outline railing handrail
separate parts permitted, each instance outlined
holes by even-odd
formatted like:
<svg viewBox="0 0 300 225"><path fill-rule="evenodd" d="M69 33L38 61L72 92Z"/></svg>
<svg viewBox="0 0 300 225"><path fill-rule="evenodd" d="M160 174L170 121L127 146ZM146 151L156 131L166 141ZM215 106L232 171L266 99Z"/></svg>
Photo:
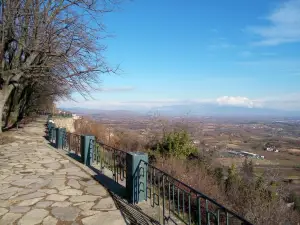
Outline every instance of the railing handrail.
<svg viewBox="0 0 300 225"><path fill-rule="evenodd" d="M95 142L99 144L104 146L105 147L110 148L112 150L121 152L126 153L128 153L126 151L119 149L116 148L106 144L105 143L100 141L96 139Z"/></svg>
<svg viewBox="0 0 300 225"><path fill-rule="evenodd" d="M192 187L186 184L174 177L160 169L143 160L140 160L144 163L149 165L163 174L164 176L169 177L173 180L177 182L190 190L190 192L194 192L197 196L197 197L199 196L204 198L208 200L217 206L221 209L228 212L230 214L241 220L243 222L250 225L253 223L251 223L245 219L234 212L228 209L219 203Z"/></svg>

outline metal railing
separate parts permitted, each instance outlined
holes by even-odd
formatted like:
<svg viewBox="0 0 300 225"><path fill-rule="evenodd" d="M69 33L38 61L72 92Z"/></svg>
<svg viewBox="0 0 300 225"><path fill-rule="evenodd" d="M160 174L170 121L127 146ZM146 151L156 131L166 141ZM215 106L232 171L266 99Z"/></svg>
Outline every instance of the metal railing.
<svg viewBox="0 0 300 225"><path fill-rule="evenodd" d="M70 151L70 146L69 148L70 144L70 137L71 133L66 131L66 129L63 134L63 136L62 149L69 151Z"/></svg>
<svg viewBox="0 0 300 225"><path fill-rule="evenodd" d="M136 171L138 182L135 184L138 185L137 190L141 191L140 187L146 187L147 200L152 207L159 207L163 218L162 223L167 224L171 223L178 224L193 224L200 225L204 224L208 225L212 224L221 225L250 225L251 223L207 196L145 161L141 160ZM90 139L89 148L91 163L102 170L105 168L110 171L113 177L114 181L123 185L126 184L127 165L127 152L109 146L97 140ZM74 133L64 132L63 137L63 143L62 148L82 157L81 150L85 142L81 143L82 136ZM49 131L49 140L56 144L56 129L52 127ZM141 182L140 178L146 176L145 182Z"/></svg>
<svg viewBox="0 0 300 225"><path fill-rule="evenodd" d="M74 153L78 156L81 156L81 136L77 134L73 133L67 132L66 133L64 136L65 141L62 141L66 143L65 145L65 149L66 149L70 152Z"/></svg>
<svg viewBox="0 0 300 225"><path fill-rule="evenodd" d="M92 163L93 163L99 166L102 171L105 168L111 171L114 181L120 183L125 183L122 181L125 181L126 177L126 152L112 147L105 144L99 141L92 141L95 143L90 146L94 146L92 158Z"/></svg>
<svg viewBox="0 0 300 225"><path fill-rule="evenodd" d="M49 134L50 138L50 140L52 143L56 143L56 131L57 131L55 127L52 127Z"/></svg>
<svg viewBox="0 0 300 225"><path fill-rule="evenodd" d="M146 177L147 175L147 201L150 201L152 207L156 206L161 207L163 220L163 224L170 222L181 224L195 224L199 225L203 224L232 225L250 225L251 223L223 206L212 199L161 170L143 161L142 163L147 165Z"/></svg>

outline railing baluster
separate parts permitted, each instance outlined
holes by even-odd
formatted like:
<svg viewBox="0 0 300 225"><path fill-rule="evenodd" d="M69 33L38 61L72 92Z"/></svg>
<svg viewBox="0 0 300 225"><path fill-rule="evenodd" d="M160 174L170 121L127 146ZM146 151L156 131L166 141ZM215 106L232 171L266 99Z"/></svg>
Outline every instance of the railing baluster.
<svg viewBox="0 0 300 225"><path fill-rule="evenodd" d="M175 196L174 187L174 183L172 183L172 190L173 204L173 212L175 212L175 199L174 194Z"/></svg>
<svg viewBox="0 0 300 225"><path fill-rule="evenodd" d="M177 214L180 215L180 190L178 187L177 191L178 189L177 194Z"/></svg>
<svg viewBox="0 0 300 225"><path fill-rule="evenodd" d="M168 197L169 205L168 203L169 208L168 206L169 210L169 212L168 212L170 216L171 212L171 187L170 189L171 185L170 180L168 183Z"/></svg>
<svg viewBox="0 0 300 225"><path fill-rule="evenodd" d="M183 221L185 218L185 193L183 190L183 211L182 209L183 213Z"/></svg>
<svg viewBox="0 0 300 225"><path fill-rule="evenodd" d="M201 212L201 205L200 196L197 196L197 222L196 220L197 224L196 222L197 225L201 225L201 215L202 217Z"/></svg>
<svg viewBox="0 0 300 225"><path fill-rule="evenodd" d="M191 195L189 192L188 197L188 214L189 222L188 220L189 224L190 225L191 223Z"/></svg>
<svg viewBox="0 0 300 225"><path fill-rule="evenodd" d="M226 225L229 225L229 214L227 210L226 213Z"/></svg>
<svg viewBox="0 0 300 225"><path fill-rule="evenodd" d="M209 200L205 199L205 203L206 215L206 224L210 225L208 224L210 224L210 218L208 206L208 201Z"/></svg>
<svg viewBox="0 0 300 225"><path fill-rule="evenodd" d="M165 225L165 177L164 174L162 178L163 192L163 197L162 201L163 209L163 225Z"/></svg>

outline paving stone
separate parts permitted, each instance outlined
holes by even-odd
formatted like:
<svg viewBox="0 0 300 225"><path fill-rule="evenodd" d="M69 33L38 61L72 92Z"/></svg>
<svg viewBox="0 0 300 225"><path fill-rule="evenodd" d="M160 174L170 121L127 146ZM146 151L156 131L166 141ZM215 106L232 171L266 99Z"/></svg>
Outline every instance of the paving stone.
<svg viewBox="0 0 300 225"><path fill-rule="evenodd" d="M11 185L7 185L10 187L4 188L6 189L1 189L0 191L1 195L7 193L11 193L11 192L15 193L21 190L24 190L21 188L15 187L11 187L9 186Z"/></svg>
<svg viewBox="0 0 300 225"><path fill-rule="evenodd" d="M67 173L65 172L58 171L57 173L56 171L56 175L65 175Z"/></svg>
<svg viewBox="0 0 300 225"><path fill-rule="evenodd" d="M46 208L53 204L53 201L40 201L42 202L38 202L35 207L40 208Z"/></svg>
<svg viewBox="0 0 300 225"><path fill-rule="evenodd" d="M94 186L90 186L85 189L86 192L90 194L95 195L103 196L103 197L108 195L108 193L105 189L105 188L99 185L92 185Z"/></svg>
<svg viewBox="0 0 300 225"><path fill-rule="evenodd" d="M94 203L92 202L88 202L90 203L84 203L78 206L79 208L85 211L89 210L90 209L94 206Z"/></svg>
<svg viewBox="0 0 300 225"><path fill-rule="evenodd" d="M87 195L84 195L80 196L72 196L69 200L69 201L74 202L92 202L98 199L99 197L97 196Z"/></svg>
<svg viewBox="0 0 300 225"><path fill-rule="evenodd" d="M13 203L11 201L5 200L0 200L0 206L3 207L8 207Z"/></svg>
<svg viewBox="0 0 300 225"><path fill-rule="evenodd" d="M8 178L8 175L0 175L0 180L4 180L7 176Z"/></svg>
<svg viewBox="0 0 300 225"><path fill-rule="evenodd" d="M43 209L34 209L28 212L19 220L18 225L33 225L41 223L45 217L49 214L49 212Z"/></svg>
<svg viewBox="0 0 300 225"><path fill-rule="evenodd" d="M68 175L79 176L77 177L86 178L90 178L90 174L89 176L87 173L80 171L73 171L75 172L71 171L73 172L68 172Z"/></svg>
<svg viewBox="0 0 300 225"><path fill-rule="evenodd" d="M15 194L19 195L17 196L29 194L37 191L37 189L23 189L22 191L17 191L19 192Z"/></svg>
<svg viewBox="0 0 300 225"><path fill-rule="evenodd" d="M12 213L8 213L4 215L0 221L0 224L3 225L1 224L6 225L10 225L14 224L14 222L22 216L22 214Z"/></svg>
<svg viewBox="0 0 300 225"><path fill-rule="evenodd" d="M46 216L48 217L44 218L43 223L43 225L56 225L58 221L57 219L51 216Z"/></svg>
<svg viewBox="0 0 300 225"><path fill-rule="evenodd" d="M71 188L68 186L63 186L65 185L57 187L58 190L60 191Z"/></svg>
<svg viewBox="0 0 300 225"><path fill-rule="evenodd" d="M4 190L12 186L9 184L1 184L0 187L1 194L2 192L3 194L2 190ZM1 174L0 176L0 180L4 179L5 178L1 178Z"/></svg>
<svg viewBox="0 0 300 225"><path fill-rule="evenodd" d="M73 196L77 196L82 195L82 191L74 189L65 189L67 190L60 191L59 194Z"/></svg>
<svg viewBox="0 0 300 225"><path fill-rule="evenodd" d="M70 179L67 184L68 185L76 189L80 189L81 186L80 185L78 181L74 179Z"/></svg>
<svg viewBox="0 0 300 225"><path fill-rule="evenodd" d="M72 207L56 207L51 210L51 213L58 219L64 221L74 221L77 217L80 211L78 208Z"/></svg>
<svg viewBox="0 0 300 225"><path fill-rule="evenodd" d="M53 204L52 207L67 207L71 205L71 203L69 202L57 202Z"/></svg>
<svg viewBox="0 0 300 225"><path fill-rule="evenodd" d="M65 182L65 178L61 178L59 179L52 179L48 186L50 188L56 188L62 186L64 186Z"/></svg>
<svg viewBox="0 0 300 225"><path fill-rule="evenodd" d="M28 164L27 163L26 168L36 169L43 168L41 164L37 163L31 163L33 164Z"/></svg>
<svg viewBox="0 0 300 225"><path fill-rule="evenodd" d="M67 175L68 179L80 180L82 178L75 176L68 176Z"/></svg>
<svg viewBox="0 0 300 225"><path fill-rule="evenodd" d="M33 193L25 195L19 196L13 199L15 201L20 201L30 199L41 197L43 197L47 194L39 192L34 192L36 193Z"/></svg>
<svg viewBox="0 0 300 225"><path fill-rule="evenodd" d="M52 169L57 170L60 168L61 168L61 164L57 162L52 162L54 163L43 164L44 166Z"/></svg>
<svg viewBox="0 0 300 225"><path fill-rule="evenodd" d="M33 205L42 199L44 198L35 198L31 199L25 200L18 204L20 206L29 206Z"/></svg>
<svg viewBox="0 0 300 225"><path fill-rule="evenodd" d="M50 181L51 180L44 180L43 182L35 183L33 183L27 186L27 187L32 188L34 188L39 189L44 187L48 185Z"/></svg>
<svg viewBox="0 0 300 225"><path fill-rule="evenodd" d="M79 181L80 184L84 186L88 186L86 187L91 186L92 186L97 184L98 183L93 180L89 180L87 181Z"/></svg>
<svg viewBox="0 0 300 225"><path fill-rule="evenodd" d="M96 210L98 211L94 210L84 210L86 211L81 211L80 213L81 215L86 217L87 216L91 216L102 212L100 211Z"/></svg>
<svg viewBox="0 0 300 225"><path fill-rule="evenodd" d="M10 175L12 176L8 176L8 177L3 180L5 181L9 181L10 182L16 180L22 179L23 175Z"/></svg>
<svg viewBox="0 0 300 225"><path fill-rule="evenodd" d="M99 221L101 221L101 225L124 225L126 224L122 216L119 211L111 211L109 212L102 212L98 213L95 215L82 219L82 221L83 225L99 225Z"/></svg>
<svg viewBox="0 0 300 225"><path fill-rule="evenodd" d="M8 212L13 213L24 213L29 211L30 209L30 207L22 206L12 206L11 208L10 206L10 211Z"/></svg>
<svg viewBox="0 0 300 225"><path fill-rule="evenodd" d="M100 200L93 208L93 209L104 210L112 210L116 209L115 203L114 202L112 198L103 198L105 199L100 199Z"/></svg>
<svg viewBox="0 0 300 225"><path fill-rule="evenodd" d="M49 194L53 194L57 193L57 190L53 189L40 189L37 191Z"/></svg>
<svg viewBox="0 0 300 225"><path fill-rule="evenodd" d="M4 208L0 208L0 216L1 216L7 213L8 211L8 210Z"/></svg>
<svg viewBox="0 0 300 225"><path fill-rule="evenodd" d="M66 196L57 194L53 194L49 195L46 199L46 200L55 201L64 201L70 196Z"/></svg>
<svg viewBox="0 0 300 225"><path fill-rule="evenodd" d="M11 192L9 193L8 193L0 195L0 199L3 200L9 199L11 197L15 194L15 192Z"/></svg>
<svg viewBox="0 0 300 225"><path fill-rule="evenodd" d="M43 182L43 180L38 178L36 179L21 179L13 182L10 184L17 186L25 187L33 183L38 183Z"/></svg>
<svg viewBox="0 0 300 225"><path fill-rule="evenodd" d="M78 167L71 163L67 164L65 164L65 167L68 166L68 168L64 169L59 170L62 172L72 173L76 173L81 172L81 168Z"/></svg>

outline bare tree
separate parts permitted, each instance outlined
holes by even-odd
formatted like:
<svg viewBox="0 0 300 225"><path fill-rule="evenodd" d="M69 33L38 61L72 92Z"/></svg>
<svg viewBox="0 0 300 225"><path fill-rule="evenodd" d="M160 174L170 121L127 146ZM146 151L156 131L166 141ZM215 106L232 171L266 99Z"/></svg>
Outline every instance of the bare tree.
<svg viewBox="0 0 300 225"><path fill-rule="evenodd" d="M41 86L51 83L72 91L78 91L86 97L89 89L99 81L99 75L103 73L115 72L108 65L102 55L105 48L100 42L105 34L104 26L101 22L104 14L112 11L119 4L118 0L1 0L1 25L0 32L1 36L0 59L1 66L0 73L0 129L1 127L3 108L13 89L21 85L26 81L30 80L30 83L42 83Z"/></svg>

